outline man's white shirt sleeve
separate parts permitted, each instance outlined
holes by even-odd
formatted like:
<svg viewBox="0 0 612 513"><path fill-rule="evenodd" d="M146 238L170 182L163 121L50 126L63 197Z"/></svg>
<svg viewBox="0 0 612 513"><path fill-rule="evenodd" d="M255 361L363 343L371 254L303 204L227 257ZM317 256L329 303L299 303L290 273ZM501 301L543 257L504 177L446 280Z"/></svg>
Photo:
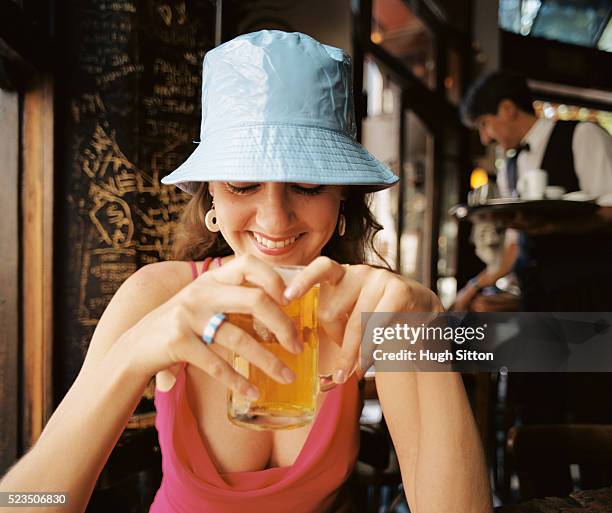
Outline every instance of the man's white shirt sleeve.
<svg viewBox="0 0 612 513"><path fill-rule="evenodd" d="M576 126L572 142L572 146L574 157L574 166L581 190L596 196L612 193L612 136L598 126L592 123L584 122Z"/></svg>

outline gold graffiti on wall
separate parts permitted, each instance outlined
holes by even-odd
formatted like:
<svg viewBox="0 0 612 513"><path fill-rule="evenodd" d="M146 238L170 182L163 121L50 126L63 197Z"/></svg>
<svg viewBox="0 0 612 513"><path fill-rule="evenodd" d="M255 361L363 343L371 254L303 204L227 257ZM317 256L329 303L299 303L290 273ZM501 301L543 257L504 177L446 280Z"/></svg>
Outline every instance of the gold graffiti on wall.
<svg viewBox="0 0 612 513"><path fill-rule="evenodd" d="M77 373L99 319L121 284L143 265L171 259L173 238L181 211L190 197L174 186L163 186L159 179L177 168L193 150L198 127L202 63L206 51L214 46L216 5L208 0L156 0L148 2L129 0L96 0L82 5L66 37L65 57L72 77L62 90L67 96L63 145L67 162L60 167L63 201L61 235L66 246L63 281L66 304L62 311L65 318L65 384L70 383Z"/></svg>
<svg viewBox="0 0 612 513"><path fill-rule="evenodd" d="M186 197L173 186L165 186L160 183L160 169L179 164L181 156L174 153L172 147L166 152L152 153L151 173L140 169L124 155L112 132L108 132L97 122L86 144L81 146L75 165L86 177L87 193L79 202L81 209L89 221L81 254L79 321L83 326L95 326L104 309L121 283L137 270L136 255L141 262L148 263L170 259L172 234L177 222L179 212L185 204ZM151 197L155 198L154 207L149 205Z"/></svg>

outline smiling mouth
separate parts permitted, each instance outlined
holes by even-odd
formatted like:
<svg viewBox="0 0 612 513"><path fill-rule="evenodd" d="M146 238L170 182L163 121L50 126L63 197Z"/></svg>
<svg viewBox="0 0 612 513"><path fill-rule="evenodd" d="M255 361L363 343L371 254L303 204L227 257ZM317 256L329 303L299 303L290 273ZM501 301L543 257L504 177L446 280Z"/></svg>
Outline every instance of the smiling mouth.
<svg viewBox="0 0 612 513"><path fill-rule="evenodd" d="M302 237L303 233L286 239L280 240L272 240L268 239L256 232L251 232L251 234L260 246L263 246L264 248L273 250L276 249L282 249L289 246L293 245L298 239Z"/></svg>

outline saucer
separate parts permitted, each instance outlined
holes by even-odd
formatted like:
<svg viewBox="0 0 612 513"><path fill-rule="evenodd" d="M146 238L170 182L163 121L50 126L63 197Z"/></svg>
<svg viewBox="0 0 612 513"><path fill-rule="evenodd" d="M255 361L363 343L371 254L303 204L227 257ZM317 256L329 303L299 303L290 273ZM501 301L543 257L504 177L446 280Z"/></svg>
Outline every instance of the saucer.
<svg viewBox="0 0 612 513"><path fill-rule="evenodd" d="M587 202L596 200L596 196L587 193L582 191L576 191L568 193L562 195L562 200L577 201L583 201Z"/></svg>

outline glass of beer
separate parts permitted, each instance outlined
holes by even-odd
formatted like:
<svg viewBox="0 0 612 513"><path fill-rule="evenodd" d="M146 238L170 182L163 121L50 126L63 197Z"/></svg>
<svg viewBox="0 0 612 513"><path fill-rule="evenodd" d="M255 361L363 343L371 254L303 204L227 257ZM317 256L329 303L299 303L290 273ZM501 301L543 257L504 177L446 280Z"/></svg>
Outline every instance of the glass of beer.
<svg viewBox="0 0 612 513"><path fill-rule="evenodd" d="M315 415L319 390L318 361L319 343L318 339L317 310L319 286L315 285L306 294L281 308L294 323L303 346L303 352L297 355L289 352L281 346L273 333L250 314L228 314L228 320L248 333L269 351L281 359L297 376L292 384L282 384L276 381L238 354L233 352L230 356L230 363L236 370L259 389L259 398L254 400L230 390L228 396L228 415L231 423L257 430L282 429L296 428L310 423ZM275 270L284 280L287 285L304 266L276 266Z"/></svg>

